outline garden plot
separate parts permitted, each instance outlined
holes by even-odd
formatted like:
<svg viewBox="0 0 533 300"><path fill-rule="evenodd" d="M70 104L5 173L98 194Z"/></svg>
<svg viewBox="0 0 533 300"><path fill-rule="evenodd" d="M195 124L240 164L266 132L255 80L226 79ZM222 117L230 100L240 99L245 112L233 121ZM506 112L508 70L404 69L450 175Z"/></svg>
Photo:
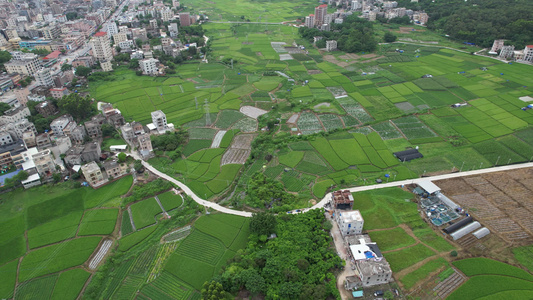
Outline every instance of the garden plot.
<svg viewBox="0 0 533 300"><path fill-rule="evenodd" d="M391 124L389 120L384 122L380 123L373 125L372 124L372 129L378 133L381 137L382 138L386 140L390 139L394 139L403 137L401 133L401 132L398 131L396 127Z"/></svg>
<svg viewBox="0 0 533 300"><path fill-rule="evenodd" d="M214 138L210 148L217 148L219 147L222 140L227 131L225 130L221 130L217 132Z"/></svg>
<svg viewBox="0 0 533 300"><path fill-rule="evenodd" d="M417 118L413 116L396 119L392 121L398 129L400 129L407 139L411 140L412 139L427 138L436 137L437 135L432 131L423 123Z"/></svg>
<svg viewBox="0 0 533 300"><path fill-rule="evenodd" d="M339 98L347 95L346 91L341 87L327 87L327 88L332 94L335 98Z"/></svg>
<svg viewBox="0 0 533 300"><path fill-rule="evenodd" d="M355 101L348 97L344 98L337 99L337 100L342 107L347 113L353 117L354 117L359 120L360 123L365 123L370 122L374 120L366 111L361 105L355 102Z"/></svg>
<svg viewBox="0 0 533 300"><path fill-rule="evenodd" d="M236 123L230 128L233 129L237 129L244 133L249 133L257 131L257 128L258 124L257 120L252 118L247 117L243 119L242 119Z"/></svg>
<svg viewBox="0 0 533 300"><path fill-rule="evenodd" d="M293 114L287 121L286 123L296 124L297 120L298 120L299 114Z"/></svg>
<svg viewBox="0 0 533 300"><path fill-rule="evenodd" d="M272 48L273 48L275 52L280 53L288 53L288 52L285 48L286 43L284 42L270 42Z"/></svg>
<svg viewBox="0 0 533 300"><path fill-rule="evenodd" d="M240 108L240 112L245 115L254 119L258 119L258 117L262 115L267 113L268 111L258 108L251 106L244 106Z"/></svg>
<svg viewBox="0 0 533 300"><path fill-rule="evenodd" d="M244 164L248 158L251 152L251 144L256 135L250 134L242 134L235 137L231 144L229 148L224 154L221 161L221 166L229 164Z"/></svg>
<svg viewBox="0 0 533 300"><path fill-rule="evenodd" d="M508 242L521 243L531 242L533 230L533 221L530 216L533 211L533 201L531 198L531 189L528 188L533 179L533 175L528 169L505 172L493 173L467 177L460 179L452 179L439 181L435 183L441 187L444 193L449 195L454 194L450 198L465 208L484 225L489 227L490 230L501 237Z"/></svg>
<svg viewBox="0 0 533 300"><path fill-rule="evenodd" d="M101 245L96 254L91 260L89 264L89 269L93 270L96 269L107 253L113 243L113 241L109 239L106 239Z"/></svg>
<svg viewBox="0 0 533 300"><path fill-rule="evenodd" d="M319 120L315 114L310 112L303 112L298 119L297 123L298 127L303 134L312 134L317 132L324 131L324 129L321 124Z"/></svg>

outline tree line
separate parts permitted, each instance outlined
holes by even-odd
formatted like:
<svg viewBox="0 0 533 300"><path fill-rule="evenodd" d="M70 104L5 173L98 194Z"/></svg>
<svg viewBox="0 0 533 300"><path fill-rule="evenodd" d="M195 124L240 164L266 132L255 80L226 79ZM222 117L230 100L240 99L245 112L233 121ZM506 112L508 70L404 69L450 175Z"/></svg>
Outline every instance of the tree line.
<svg viewBox="0 0 533 300"><path fill-rule="evenodd" d="M331 24L331 31L321 31L315 28L299 27L299 34L304 38L312 42L314 37L323 37L323 40L335 40L337 41L337 47L339 50L351 53L362 52L371 52L375 50L377 46L377 42L374 37L374 32L372 23L355 15L352 15L345 18L343 24ZM325 41L323 43L325 47Z"/></svg>
<svg viewBox="0 0 533 300"><path fill-rule="evenodd" d="M508 44L515 45L517 49L522 49L527 45L533 43L533 1L527 0L449 0L441 1L421 0L417 3L412 3L408 0L399 0L397 5L416 10L425 10L429 16L427 27L445 34L458 41L472 43L484 47L490 47L495 39L508 39Z"/></svg>

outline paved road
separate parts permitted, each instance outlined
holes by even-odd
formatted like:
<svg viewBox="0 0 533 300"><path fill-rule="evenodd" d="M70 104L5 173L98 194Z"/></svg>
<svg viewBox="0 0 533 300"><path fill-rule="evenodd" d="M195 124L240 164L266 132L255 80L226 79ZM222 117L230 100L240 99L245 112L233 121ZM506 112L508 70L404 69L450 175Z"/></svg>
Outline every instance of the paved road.
<svg viewBox="0 0 533 300"><path fill-rule="evenodd" d="M175 184L185 193L190 196L193 200L199 204L216 210L224 213L246 217L251 217L253 213L249 212L241 211L230 209L209 201L202 199L195 194L190 188L181 182L173 178L168 175L161 172L156 169L148 163L144 161L142 161L143 166L150 171L156 175L162 178ZM136 159L140 159L136 153L129 153Z"/></svg>
<svg viewBox="0 0 533 300"><path fill-rule="evenodd" d="M477 175L488 173L504 171L533 167L533 163L529 162L531 163L526 163L511 165L482 169L462 172L453 173L441 175L418 178L400 181L396 181L387 183L377 184L365 186L352 187L347 189L351 192L357 192L369 190L376 189L399 186L410 184L415 184L424 181L428 180L435 181L453 178L464 177L466 176ZM321 201L309 209L322 208L331 198L331 193L328 193Z"/></svg>
<svg viewBox="0 0 533 300"><path fill-rule="evenodd" d="M421 181L429 180L434 181L482 174L496 172L527 168L533 167L533 163L526 163L488 168L484 169L461 172L412 179L372 185L347 188L350 192L357 192L369 190L400 186L410 184L415 184ZM195 201L199 204L224 213L247 217L251 217L253 213L230 209L209 201L203 199L199 197L187 186L181 182L159 171L149 164L148 162L142 161L143 166L156 175L175 184L180 188ZM321 208L324 207L331 198L332 194L328 193L320 202L310 208L301 209L303 213L311 209ZM141 158L135 153L128 153L137 160Z"/></svg>

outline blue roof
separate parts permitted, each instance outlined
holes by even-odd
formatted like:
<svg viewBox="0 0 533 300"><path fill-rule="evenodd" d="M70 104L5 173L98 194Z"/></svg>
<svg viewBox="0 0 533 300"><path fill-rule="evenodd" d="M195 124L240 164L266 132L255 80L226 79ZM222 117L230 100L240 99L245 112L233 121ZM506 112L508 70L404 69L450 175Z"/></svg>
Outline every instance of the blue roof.
<svg viewBox="0 0 533 300"><path fill-rule="evenodd" d="M363 292L361 289L360 291L356 291L352 292L353 297L356 298L363 297Z"/></svg>

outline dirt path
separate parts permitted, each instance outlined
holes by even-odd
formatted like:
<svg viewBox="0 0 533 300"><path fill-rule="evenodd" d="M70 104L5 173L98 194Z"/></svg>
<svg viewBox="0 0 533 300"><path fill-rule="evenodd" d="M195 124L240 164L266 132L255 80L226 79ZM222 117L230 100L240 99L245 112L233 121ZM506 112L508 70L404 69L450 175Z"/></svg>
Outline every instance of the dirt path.
<svg viewBox="0 0 533 300"><path fill-rule="evenodd" d="M131 204L127 209L131 225L133 229L133 231L136 231L137 230L135 224L133 220L131 209Z"/></svg>
<svg viewBox="0 0 533 300"><path fill-rule="evenodd" d="M160 201L157 195L156 194L155 198L157 202L163 213L163 214L167 214L166 210L165 210Z"/></svg>

